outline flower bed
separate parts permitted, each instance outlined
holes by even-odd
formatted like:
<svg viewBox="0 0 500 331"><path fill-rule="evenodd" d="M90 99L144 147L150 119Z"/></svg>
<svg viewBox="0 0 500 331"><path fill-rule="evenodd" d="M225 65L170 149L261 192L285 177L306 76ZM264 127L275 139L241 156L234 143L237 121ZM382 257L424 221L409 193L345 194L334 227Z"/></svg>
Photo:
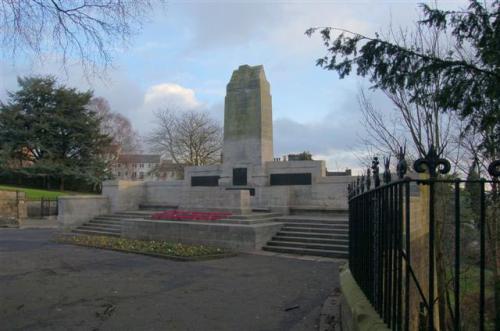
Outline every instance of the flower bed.
<svg viewBox="0 0 500 331"><path fill-rule="evenodd" d="M151 218L155 220L203 220L212 221L216 220L225 219L233 214L230 212L201 212L178 210L168 210L153 214Z"/></svg>
<svg viewBox="0 0 500 331"><path fill-rule="evenodd" d="M225 249L215 247L200 245L189 245L178 243L174 243L161 240L138 240L105 236L75 235L59 235L54 238L56 242L66 244L71 244L96 248L127 252L167 258L182 261L187 261L234 256L235 254Z"/></svg>

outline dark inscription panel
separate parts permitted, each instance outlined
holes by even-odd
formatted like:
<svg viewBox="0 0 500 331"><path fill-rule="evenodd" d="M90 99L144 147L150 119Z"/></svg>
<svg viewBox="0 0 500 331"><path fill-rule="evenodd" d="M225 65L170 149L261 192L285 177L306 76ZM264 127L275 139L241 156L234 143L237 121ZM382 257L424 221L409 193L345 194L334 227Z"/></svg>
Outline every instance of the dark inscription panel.
<svg viewBox="0 0 500 331"><path fill-rule="evenodd" d="M233 185L237 186L246 185L247 185L247 168L234 168L233 171Z"/></svg>
<svg viewBox="0 0 500 331"><path fill-rule="evenodd" d="M191 179L191 186L210 186L208 187L214 186L218 186L218 181L220 177L218 176L192 176Z"/></svg>
<svg viewBox="0 0 500 331"><path fill-rule="evenodd" d="M288 174L271 174L270 179L270 184L273 185L311 185L312 181L311 173L292 173Z"/></svg>

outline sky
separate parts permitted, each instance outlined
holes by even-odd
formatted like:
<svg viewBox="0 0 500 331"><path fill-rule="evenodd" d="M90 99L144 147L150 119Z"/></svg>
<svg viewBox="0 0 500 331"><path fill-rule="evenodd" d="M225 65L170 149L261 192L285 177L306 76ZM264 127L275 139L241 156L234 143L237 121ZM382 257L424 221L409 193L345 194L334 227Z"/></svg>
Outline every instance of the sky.
<svg viewBox="0 0 500 331"><path fill-rule="evenodd" d="M361 165L358 157L367 151L359 142L365 131L360 124L360 111L357 99L360 88L369 89L370 83L354 75L340 80L336 73L324 70L315 65L315 60L326 53L318 34L310 38L303 33L310 27L334 26L369 35L395 27L411 27L420 14L417 1L386 1L382 0L362 1L317 0L313 1L205 1L169 1L164 8L157 8L126 49L117 49L114 53L113 68L103 77L87 78L79 66L70 66L63 70L57 62L48 60L24 62L0 58L0 100L6 101L7 91L17 90L16 76L52 74L62 83L84 90L92 89L95 96L107 98L112 110L127 116L141 135L147 135L154 127L154 111L165 107L179 111L194 110L205 111L222 123L223 118L225 89L233 71L243 64L256 65L262 64L271 87L273 106L274 151L276 157L305 150L311 152L314 158L326 160L328 170L359 169ZM392 107L382 94L375 91L368 93L376 106L390 111ZM465 1L438 1L441 8L463 8Z"/></svg>

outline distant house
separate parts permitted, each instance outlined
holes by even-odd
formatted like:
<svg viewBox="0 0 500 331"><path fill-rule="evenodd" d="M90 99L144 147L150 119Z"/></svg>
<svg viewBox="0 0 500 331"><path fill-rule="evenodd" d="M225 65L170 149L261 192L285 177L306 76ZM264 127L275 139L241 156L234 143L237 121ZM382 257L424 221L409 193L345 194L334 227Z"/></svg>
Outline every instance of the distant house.
<svg viewBox="0 0 500 331"><path fill-rule="evenodd" d="M112 166L112 174L116 179L129 180L153 180L157 178L154 175L150 174L152 170L159 166L160 162L160 155L152 154L120 154Z"/></svg>
<svg viewBox="0 0 500 331"><path fill-rule="evenodd" d="M156 168L151 171L151 175L155 176L156 180L166 180L183 179L184 175L184 166L177 164L170 160L162 160Z"/></svg>
<svg viewBox="0 0 500 331"><path fill-rule="evenodd" d="M117 179L126 180L164 180L181 179L183 176L183 166L178 165L169 160L161 160L160 155L154 154L120 154L113 164L112 169L113 176Z"/></svg>

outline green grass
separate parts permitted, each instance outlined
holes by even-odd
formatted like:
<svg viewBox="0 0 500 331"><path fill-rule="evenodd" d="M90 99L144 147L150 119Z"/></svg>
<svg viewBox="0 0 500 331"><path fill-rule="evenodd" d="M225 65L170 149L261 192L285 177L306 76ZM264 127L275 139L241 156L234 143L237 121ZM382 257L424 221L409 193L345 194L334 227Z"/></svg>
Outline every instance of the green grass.
<svg viewBox="0 0 500 331"><path fill-rule="evenodd" d="M4 185L0 185L0 190L13 191L18 191L25 192L27 199L32 200L38 200L42 198L56 199L58 197L64 195L69 195L80 194L82 193L71 192L67 192L37 189L31 188L20 187Z"/></svg>
<svg viewBox="0 0 500 331"><path fill-rule="evenodd" d="M55 238L56 242L61 243L70 244L128 252L137 253L181 260L195 260L207 258L225 257L235 255L224 249L215 247L200 245L188 245L179 243L175 243L159 240L137 240L104 236L80 235L60 235Z"/></svg>

